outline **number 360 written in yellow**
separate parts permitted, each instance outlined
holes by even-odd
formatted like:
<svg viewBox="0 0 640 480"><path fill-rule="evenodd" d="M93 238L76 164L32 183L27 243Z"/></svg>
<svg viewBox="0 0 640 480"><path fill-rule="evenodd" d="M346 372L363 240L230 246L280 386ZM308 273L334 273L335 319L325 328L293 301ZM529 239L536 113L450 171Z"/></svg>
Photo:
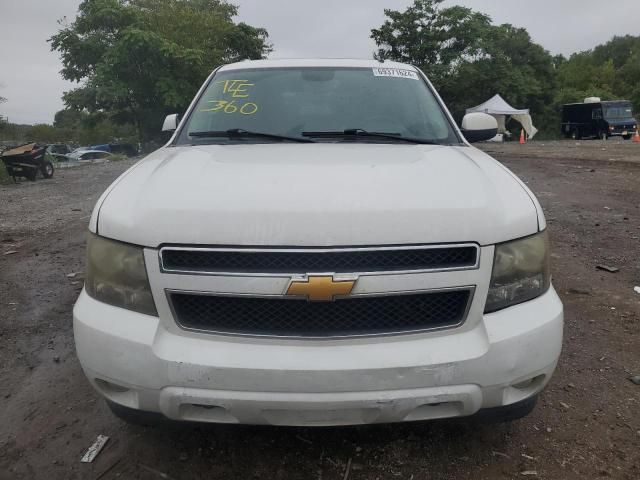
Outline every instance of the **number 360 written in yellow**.
<svg viewBox="0 0 640 480"><path fill-rule="evenodd" d="M252 115L256 113L259 109L257 104L250 102L245 103L241 104L237 104L235 100L234 101L217 100L207 102L215 105L211 108L200 110L203 112L217 112L221 111L227 114L231 114L238 113L245 115Z"/></svg>

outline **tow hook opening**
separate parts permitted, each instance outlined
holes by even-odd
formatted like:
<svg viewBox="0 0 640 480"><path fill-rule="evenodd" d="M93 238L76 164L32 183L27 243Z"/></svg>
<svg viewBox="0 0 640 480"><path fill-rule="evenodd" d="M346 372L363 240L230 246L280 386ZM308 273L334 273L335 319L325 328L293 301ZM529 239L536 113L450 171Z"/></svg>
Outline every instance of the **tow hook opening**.
<svg viewBox="0 0 640 480"><path fill-rule="evenodd" d="M129 388L103 379L95 378L94 383L98 391L109 400L126 407L130 408L139 409L139 404L138 395L136 391Z"/></svg>
<svg viewBox="0 0 640 480"><path fill-rule="evenodd" d="M513 385L513 388L520 390L528 390L537 388L540 384L544 382L545 375L540 375L518 383Z"/></svg>
<svg viewBox="0 0 640 480"><path fill-rule="evenodd" d="M117 384L100 379L95 379L95 381L100 390L101 390L106 394L119 394L128 392L130 389Z"/></svg>

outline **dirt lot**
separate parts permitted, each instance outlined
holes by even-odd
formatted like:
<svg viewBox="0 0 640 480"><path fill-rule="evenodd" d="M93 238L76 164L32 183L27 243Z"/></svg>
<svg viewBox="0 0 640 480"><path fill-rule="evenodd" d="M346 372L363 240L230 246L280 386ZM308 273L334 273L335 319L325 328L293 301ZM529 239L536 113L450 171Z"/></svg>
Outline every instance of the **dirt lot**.
<svg viewBox="0 0 640 480"><path fill-rule="evenodd" d="M200 478L337 479L501 479L524 478L557 479L640 479L640 388L627 379L632 373L640 374L640 296L632 288L640 283L640 145L592 142L527 145L488 146L495 155L523 178L538 195L546 210L554 246L554 278L566 308L566 342L559 369L533 415L512 425L478 425L464 421L333 429L287 429L219 426L146 428L129 426L113 418L85 380L74 354L71 309L82 282L83 238L92 205L103 190L129 163L99 165L61 172L54 180L0 186L0 479L196 479ZM112 438L94 464L80 464L79 459L100 433ZM619 274L595 270L600 263L621 268Z"/></svg>

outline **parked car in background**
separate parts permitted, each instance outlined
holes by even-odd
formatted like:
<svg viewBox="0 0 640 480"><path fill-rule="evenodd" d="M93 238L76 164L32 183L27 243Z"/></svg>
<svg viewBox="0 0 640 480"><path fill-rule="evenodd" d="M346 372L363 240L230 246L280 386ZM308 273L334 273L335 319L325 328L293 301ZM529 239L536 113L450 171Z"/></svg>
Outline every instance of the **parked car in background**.
<svg viewBox="0 0 640 480"><path fill-rule="evenodd" d="M175 131L171 140L120 177L100 198L89 221L87 279L73 312L77 355L87 377L117 415L129 420L156 418L215 423L315 426L404 422L482 415L510 420L529 414L555 371L562 347L563 306L551 283L549 239L543 210L533 193L507 168L469 143L493 139L499 127L495 118L483 113L467 114L459 128L425 75L415 67L399 63L356 60L273 60L243 62L221 67L211 74L179 126L175 114L166 118L163 129Z"/></svg>
<svg viewBox="0 0 640 480"><path fill-rule="evenodd" d="M74 149L69 155L70 156L77 156L79 153L90 150L92 149L88 146L82 146Z"/></svg>
<svg viewBox="0 0 640 480"><path fill-rule="evenodd" d="M70 160L81 161L86 161L97 160L108 159L113 155L109 152L98 150L82 150L78 149L71 153L68 157Z"/></svg>
<svg viewBox="0 0 640 480"><path fill-rule="evenodd" d="M631 139L636 133L638 129L637 122L633 116L632 103L626 100L610 101L603 101L599 98L586 98L584 103L568 104L563 106L562 127L562 134L567 138L577 139L588 138L599 138L605 140L613 136L620 136L626 140Z"/></svg>
<svg viewBox="0 0 640 480"><path fill-rule="evenodd" d="M108 144L101 144L97 145L93 145L89 147L91 149L89 150L101 151L110 152L111 150L110 145Z"/></svg>
<svg viewBox="0 0 640 480"><path fill-rule="evenodd" d="M125 155L128 157L132 157L138 155L138 151L134 146L130 144L113 143L111 144L106 144L94 145L89 148L92 150L96 150L108 152L115 154Z"/></svg>
<svg viewBox="0 0 640 480"><path fill-rule="evenodd" d="M69 146L65 144L52 144L47 146L46 153L51 156L54 160L59 161L68 161L68 155L72 152Z"/></svg>
<svg viewBox="0 0 640 480"><path fill-rule="evenodd" d="M136 157L139 153L137 149L134 145L130 144L110 144L110 148L111 153L124 155L128 157Z"/></svg>

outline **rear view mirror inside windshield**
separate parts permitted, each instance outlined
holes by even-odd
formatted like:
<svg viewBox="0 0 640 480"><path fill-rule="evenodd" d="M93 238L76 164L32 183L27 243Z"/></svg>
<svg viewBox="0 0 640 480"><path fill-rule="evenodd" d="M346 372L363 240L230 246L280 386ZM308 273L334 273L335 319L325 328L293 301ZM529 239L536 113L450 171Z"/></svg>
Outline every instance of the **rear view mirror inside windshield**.
<svg viewBox="0 0 640 480"><path fill-rule="evenodd" d="M306 81L311 81L324 82L333 80L335 77L335 69L302 69L301 72L302 79Z"/></svg>

